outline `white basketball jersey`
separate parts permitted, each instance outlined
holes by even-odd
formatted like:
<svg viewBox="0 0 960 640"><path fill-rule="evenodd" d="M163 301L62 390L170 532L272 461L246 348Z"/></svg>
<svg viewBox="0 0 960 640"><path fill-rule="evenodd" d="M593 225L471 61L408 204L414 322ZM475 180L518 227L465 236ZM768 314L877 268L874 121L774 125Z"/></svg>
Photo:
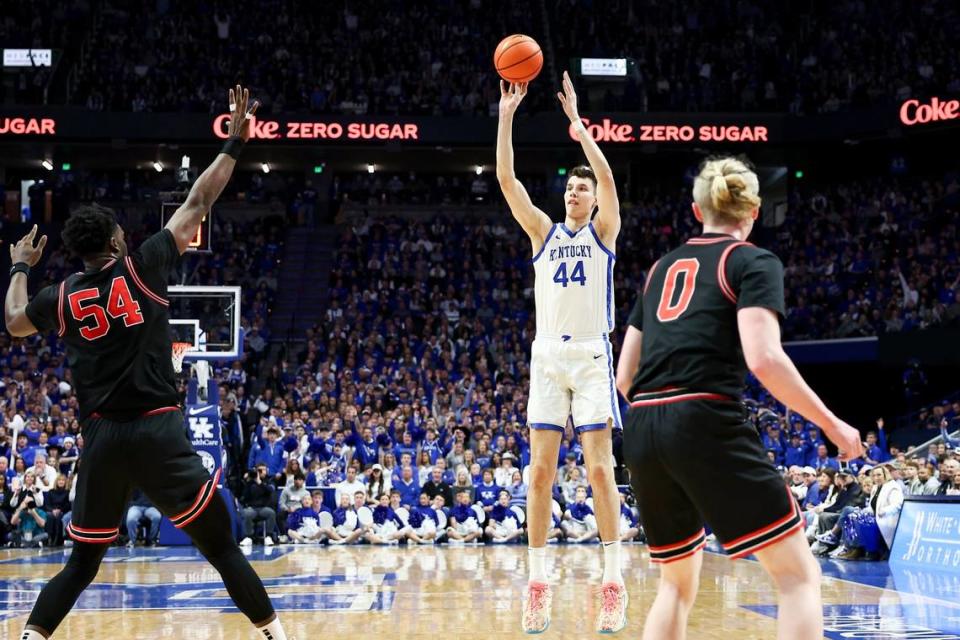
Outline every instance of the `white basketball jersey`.
<svg viewBox="0 0 960 640"><path fill-rule="evenodd" d="M613 274L615 255L600 241L592 222L574 233L563 224L553 225L540 252L533 259L535 275L536 326L538 336L580 337L605 335L614 329L614 305Z"/></svg>

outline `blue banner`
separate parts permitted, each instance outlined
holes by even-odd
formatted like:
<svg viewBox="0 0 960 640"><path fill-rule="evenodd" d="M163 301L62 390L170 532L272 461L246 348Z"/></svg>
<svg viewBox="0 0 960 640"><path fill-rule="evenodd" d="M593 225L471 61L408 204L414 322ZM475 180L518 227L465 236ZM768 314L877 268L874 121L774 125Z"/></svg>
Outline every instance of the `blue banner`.
<svg viewBox="0 0 960 640"><path fill-rule="evenodd" d="M219 406L208 404L196 404L186 406L185 416L188 436L194 449L201 458L206 469L211 475L225 466L225 454L220 426Z"/></svg>
<svg viewBox="0 0 960 640"><path fill-rule="evenodd" d="M938 497L919 497L911 496L905 500L893 542L889 561L892 568L912 567L960 573L960 498Z"/></svg>

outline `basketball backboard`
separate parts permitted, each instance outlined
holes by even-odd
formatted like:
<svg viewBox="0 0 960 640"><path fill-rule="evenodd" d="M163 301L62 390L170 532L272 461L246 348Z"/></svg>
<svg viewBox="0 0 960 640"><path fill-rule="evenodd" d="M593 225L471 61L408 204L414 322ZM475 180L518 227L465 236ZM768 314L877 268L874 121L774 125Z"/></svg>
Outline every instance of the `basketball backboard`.
<svg viewBox="0 0 960 640"><path fill-rule="evenodd" d="M175 342L187 342L194 346L186 352L185 361L208 360L226 361L238 359L242 355L243 341L240 319L241 287L237 286L190 286L179 285L168 287L171 338Z"/></svg>

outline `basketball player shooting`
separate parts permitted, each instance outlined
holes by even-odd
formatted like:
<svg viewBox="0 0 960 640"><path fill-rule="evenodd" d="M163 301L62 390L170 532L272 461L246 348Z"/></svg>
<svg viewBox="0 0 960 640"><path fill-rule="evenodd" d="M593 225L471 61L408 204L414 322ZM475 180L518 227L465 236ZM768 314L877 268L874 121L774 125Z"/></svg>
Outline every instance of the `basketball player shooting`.
<svg viewBox="0 0 960 640"><path fill-rule="evenodd" d="M66 530L76 543L65 566L41 591L20 640L40 640L51 636L96 574L106 551L119 534L118 526L130 493L138 486L177 527L189 534L198 549L220 574L233 601L257 628L259 636L268 640L287 639L263 585L234 540L225 503L216 490L220 472L211 478L187 439L173 372L166 287L168 276L198 230L199 225L232 176L238 156L249 136L249 120L257 110L256 102L248 109L248 91L238 86L229 92L231 115L228 138L220 154L199 177L185 201L162 230L145 241L134 253L128 253L123 231L109 210L88 206L74 212L61 234L65 247L84 262L84 271L46 288L28 301L27 282L30 269L37 264L48 239L43 235L35 245L36 226L10 250L13 266L5 303L5 324L11 336L22 337L55 331L63 339L76 384L85 449L78 474L72 521Z"/></svg>
<svg viewBox="0 0 960 640"><path fill-rule="evenodd" d="M620 504L613 473L612 430L621 428L609 333L614 327L613 273L616 241L621 225L618 196L611 167L579 118L576 94L568 74L564 72L563 89L557 96L578 137L589 164L571 170L564 195L566 216L563 224L553 224L545 212L535 206L515 174L512 141L512 118L528 90L527 83L501 84L497 149L497 177L512 214L530 238L535 273L536 335L532 348L530 392L527 417L530 428L531 468L528 498L529 576L521 623L526 633L540 633L549 626L552 594L546 570L546 538L551 519L551 488L555 478L560 445L569 417L582 443L604 555L604 567L596 629L607 634L624 628L627 599L620 568L620 543L618 535Z"/></svg>

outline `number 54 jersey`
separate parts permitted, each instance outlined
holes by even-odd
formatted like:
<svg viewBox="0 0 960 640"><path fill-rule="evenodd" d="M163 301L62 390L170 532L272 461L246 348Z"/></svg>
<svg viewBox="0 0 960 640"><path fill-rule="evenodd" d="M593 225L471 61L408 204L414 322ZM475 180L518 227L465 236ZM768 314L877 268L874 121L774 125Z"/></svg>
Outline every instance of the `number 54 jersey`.
<svg viewBox="0 0 960 640"><path fill-rule="evenodd" d="M641 362L630 391L631 406L645 406L680 399L722 396L731 399L740 399L747 369L743 355L737 320L737 310L759 306L772 310L781 318L785 315L782 262L773 253L724 234L707 233L693 239L664 256L651 267L644 287L629 318L628 324L643 332Z"/></svg>
<svg viewBox="0 0 960 640"><path fill-rule="evenodd" d="M591 222L574 233L563 223L553 226L540 251L533 259L535 278L536 326L537 337L572 338L601 337L614 329L613 267L616 259L613 252L604 246Z"/></svg>
<svg viewBox="0 0 960 640"><path fill-rule="evenodd" d="M27 305L26 314L40 333L55 332L65 343L68 363L73 374L82 420L95 413L113 421L128 422L149 411L179 404L171 358L167 293L167 276L181 256L171 232L165 229L145 240L131 255L109 261L100 268L68 276L63 282L43 288Z"/></svg>

